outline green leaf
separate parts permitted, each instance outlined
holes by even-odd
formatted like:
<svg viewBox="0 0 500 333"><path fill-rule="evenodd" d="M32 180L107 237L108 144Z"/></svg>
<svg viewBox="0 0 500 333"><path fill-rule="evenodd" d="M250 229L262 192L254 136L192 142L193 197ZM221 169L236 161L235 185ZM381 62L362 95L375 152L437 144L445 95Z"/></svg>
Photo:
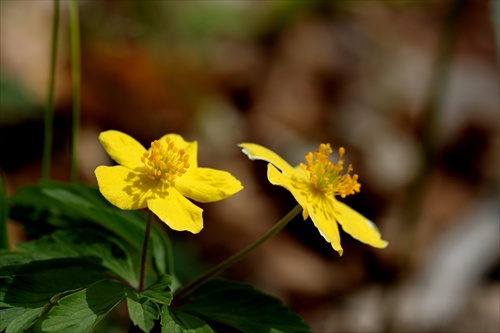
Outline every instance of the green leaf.
<svg viewBox="0 0 500 333"><path fill-rule="evenodd" d="M35 253L29 253L13 252L6 250L0 250L0 255L2 259L0 262L0 276L6 276L11 274L22 266L34 261L39 260L48 259L46 256Z"/></svg>
<svg viewBox="0 0 500 333"><path fill-rule="evenodd" d="M189 294L190 302L177 308L180 311L192 314L209 321L218 322L246 333L278 332L289 333L297 333L310 332L309 328L299 316L283 305L279 299L265 294L257 290L249 285L220 280L210 280Z"/></svg>
<svg viewBox="0 0 500 333"><path fill-rule="evenodd" d="M96 271L93 266L73 266L76 264L81 264L81 261L76 261L73 259L57 260L48 260L40 262L32 262L29 264L18 267L14 275L0 277L0 306L7 307L19 307L32 308L41 307L50 302L53 297L61 293L71 290L75 290L89 285L103 278L102 272ZM67 267L52 268L51 266L58 264L66 264Z"/></svg>
<svg viewBox="0 0 500 333"><path fill-rule="evenodd" d="M15 308L4 308L0 309L0 331L2 331L7 327L9 323L17 317L21 315L26 311L28 311L28 309L13 307Z"/></svg>
<svg viewBox="0 0 500 333"><path fill-rule="evenodd" d="M172 268L173 266L173 259L170 253L172 250L172 246L169 238L165 231L161 230L157 225L153 225L152 232L150 236L150 241L148 253L150 253L152 258L152 262L155 268L159 275L166 274L173 274Z"/></svg>
<svg viewBox="0 0 500 333"><path fill-rule="evenodd" d="M6 333L17 332L21 332L25 330L31 326L36 320L40 314L42 308L31 308L33 309L16 307L14 308L8 308L0 310L0 331L6 329Z"/></svg>
<svg viewBox="0 0 500 333"><path fill-rule="evenodd" d="M25 186L16 192L11 198L11 217L25 224L35 235L51 232L46 227L47 225L58 228L72 228L76 225L87 227L91 223L110 231L127 241L132 245L137 244L136 248L141 249L143 234L139 229L141 225L145 225L145 217L137 211L123 211L111 205L102 197L97 189L78 184L68 184L52 182L42 182L38 184Z"/></svg>
<svg viewBox="0 0 500 333"><path fill-rule="evenodd" d="M163 275L157 282L147 289L140 293L140 297L146 297L158 303L169 305L172 299L172 294L170 289L171 283L171 279L169 275Z"/></svg>
<svg viewBox="0 0 500 333"><path fill-rule="evenodd" d="M169 305L172 299L172 294L170 289L171 279L169 275L163 275L157 282L139 294L134 291L129 293L127 297L127 303L130 316L134 324L146 332L150 331L154 325L154 320L158 319L160 313L157 303Z"/></svg>
<svg viewBox="0 0 500 333"><path fill-rule="evenodd" d="M116 281L108 280L101 280L81 291L71 294L60 299L57 306L53 307L49 312L46 319L42 322L42 328L44 331L57 332L90 332L102 318L125 298L132 288Z"/></svg>
<svg viewBox="0 0 500 333"><path fill-rule="evenodd" d="M79 230L90 229L104 233L113 238L113 242L119 243L123 251L126 247L131 255L135 269L138 270L139 256L141 252L146 223L146 215L138 211L128 211L122 210L112 205L103 198L97 188L79 184L68 184L52 182L40 182L39 184L26 186L17 191L10 199L10 217L20 222L31 235L38 236L50 233L57 229ZM150 247L148 253L149 257L148 264L155 268L156 277L168 273L167 261L169 249L168 240L166 234L157 224L152 225Z"/></svg>
<svg viewBox="0 0 500 333"><path fill-rule="evenodd" d="M137 279L131 257L126 248L118 241L107 235L102 233L97 230L85 229L75 229L71 230L58 230L37 240L25 243L18 244L17 248L24 252L41 254L50 258L71 257L92 257L103 266L108 268L111 273L128 281L136 282Z"/></svg>
<svg viewBox="0 0 500 333"><path fill-rule="evenodd" d="M0 306L5 308L0 310L0 331L6 328L6 332L21 332L30 327L41 314L44 307L48 308L57 303L58 299L70 293L78 290L104 278L104 268L93 262L80 259L69 258L42 260L33 260L34 256L12 253L8 253L1 259L6 258L6 265L1 268L0 285Z"/></svg>
<svg viewBox="0 0 500 333"><path fill-rule="evenodd" d="M207 325L205 321L193 315L186 313L176 311L171 309L166 304L162 308L161 319L162 333L213 333L214 331Z"/></svg>
<svg viewBox="0 0 500 333"><path fill-rule="evenodd" d="M137 326L143 331L148 333L152 329L154 325L154 320L159 319L160 311L158 305L153 301L146 297L140 297L138 293L133 291L128 294L127 299L127 305L129 314L131 319L133 323Z"/></svg>
<svg viewBox="0 0 500 333"><path fill-rule="evenodd" d="M84 207L84 212L89 220L108 230L130 244L138 253L142 250L142 246L146 223L146 216L140 212L136 211L128 211L122 210L110 204L100 193L97 188L93 188L82 185L77 186L73 185L51 183L51 185L56 184L58 187L54 189L45 189L44 192L50 197L54 198L64 204L65 202L76 205L75 209ZM171 273L167 264L168 253L170 250L169 240L165 232L157 224L153 224L150 237L150 243L148 253L151 258L159 275Z"/></svg>

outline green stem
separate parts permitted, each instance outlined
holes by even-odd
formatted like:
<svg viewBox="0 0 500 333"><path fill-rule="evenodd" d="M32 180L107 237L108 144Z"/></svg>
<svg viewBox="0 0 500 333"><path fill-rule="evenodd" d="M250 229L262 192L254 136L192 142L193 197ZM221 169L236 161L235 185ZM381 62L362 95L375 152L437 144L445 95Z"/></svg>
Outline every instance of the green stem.
<svg viewBox="0 0 500 333"><path fill-rule="evenodd" d="M79 130L80 106L80 82L81 78L80 59L80 34L79 25L78 2L77 0L71 0L69 4L70 28L71 59L72 69L72 106L71 137L71 180L74 184L78 180L77 147L77 142Z"/></svg>
<svg viewBox="0 0 500 333"><path fill-rule="evenodd" d="M152 225L153 217L153 213L150 211L148 212L147 221L142 250L140 268L140 277L138 289L140 293L143 290L144 286L145 272L146 268L147 254L149 243L151 229Z"/></svg>
<svg viewBox="0 0 500 333"><path fill-rule="evenodd" d="M218 274L247 255L253 251L277 233L291 221L296 216L302 211L302 207L298 204L274 226L270 229L259 239L247 247L217 265L193 281L177 291L174 299L179 300L188 293L202 284L207 280Z"/></svg>
<svg viewBox="0 0 500 333"><path fill-rule="evenodd" d="M57 55L59 16L59 0L55 0L53 9L52 32L51 59L50 60L49 87L45 112L44 123L44 146L42 162L42 179L48 180L50 176L50 171L52 147L53 113L53 102L55 79L55 71Z"/></svg>

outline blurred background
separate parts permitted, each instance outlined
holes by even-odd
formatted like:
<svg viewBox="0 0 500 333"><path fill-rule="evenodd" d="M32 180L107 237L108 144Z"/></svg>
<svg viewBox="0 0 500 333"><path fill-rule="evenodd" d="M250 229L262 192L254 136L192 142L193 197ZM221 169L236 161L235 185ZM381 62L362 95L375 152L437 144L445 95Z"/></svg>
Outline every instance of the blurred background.
<svg viewBox="0 0 500 333"><path fill-rule="evenodd" d="M287 190L267 183L265 162L251 162L237 148L239 142L255 142L270 148L296 166L323 141L346 148L346 159L360 176L362 192L343 201L375 222L390 245L384 250L373 249L341 233L344 255L340 258L309 221L298 218L265 245L224 273L226 278L247 282L277 297L302 316L315 332L500 332L500 237L499 194L500 156L499 2L493 0L375 1L80 1L82 82L81 127L79 145L80 181L95 186L94 167L113 164L97 140L101 130L115 129L128 133L146 146L164 134L174 132L199 143L199 165L227 170L241 180L246 189L229 199L204 206L205 229L196 236L168 231L175 243L176 269L185 282L258 238L296 204ZM0 165L9 194L40 179L43 142L43 111L47 96L53 2L1 0L0 5L0 107ZM69 181L69 146L71 91L67 2L62 1L56 81L52 180ZM12 222L9 230L12 244L24 240L23 231Z"/></svg>

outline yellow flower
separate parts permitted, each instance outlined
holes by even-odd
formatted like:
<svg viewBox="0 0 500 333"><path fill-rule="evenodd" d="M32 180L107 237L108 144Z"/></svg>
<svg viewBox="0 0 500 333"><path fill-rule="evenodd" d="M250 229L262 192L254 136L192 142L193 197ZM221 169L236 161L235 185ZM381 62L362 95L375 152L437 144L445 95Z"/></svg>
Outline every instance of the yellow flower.
<svg viewBox="0 0 500 333"><path fill-rule="evenodd" d="M197 142L187 142L178 134L168 134L151 143L151 147L147 150L137 141L128 135L118 131L111 130L100 133L99 138L105 150L119 165L113 166L100 166L96 168L95 173L100 191L109 202L118 207L125 210L143 209L147 207L172 229L180 231L186 230L197 234L203 227L202 210L185 197L204 203L221 200L235 194L243 188L240 182L229 173L224 171L207 168L199 168L197 162Z"/></svg>
<svg viewBox="0 0 500 333"><path fill-rule="evenodd" d="M322 235L341 256L343 252L341 245L337 222L342 226L343 230L359 241L378 248L385 248L388 243L381 239L379 231L371 221L335 198L336 194L342 197L361 191L357 174L351 176L352 166L348 165L347 172L341 175L344 165L343 156L345 152L344 148L339 149L340 158L336 165L330 162L328 158L332 151L330 144L320 144L318 151L314 153L310 152L305 156L306 164L301 163L297 166L293 167L271 150L253 143L243 143L239 145L244 153L252 160L263 160L269 162L268 169L268 179L272 184L282 186L289 190L297 201L302 206L304 220L310 216L314 224Z"/></svg>

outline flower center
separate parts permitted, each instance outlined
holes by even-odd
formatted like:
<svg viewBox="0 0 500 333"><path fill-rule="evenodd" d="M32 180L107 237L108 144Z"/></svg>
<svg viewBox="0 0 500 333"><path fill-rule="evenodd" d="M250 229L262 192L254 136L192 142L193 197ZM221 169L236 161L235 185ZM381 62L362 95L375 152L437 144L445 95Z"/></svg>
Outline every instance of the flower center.
<svg viewBox="0 0 500 333"><path fill-rule="evenodd" d="M146 172L151 180L160 180L163 184L172 185L174 180L184 174L190 166L188 159L189 159L189 154L182 149L177 148L169 137L166 137L164 142L156 140L151 143L151 149L145 152L141 158L141 160L145 166Z"/></svg>
<svg viewBox="0 0 500 333"><path fill-rule="evenodd" d="M349 165L347 171L342 175L339 174L344 168L344 162L343 155L346 153L344 148L339 148L339 154L340 156L337 164L333 164L328 158L332 151L330 144L319 144L319 150L313 153L309 152L305 157L307 164L300 163L299 167L308 174L310 185L314 190L328 195L339 195L343 198L348 195L353 194L360 191L361 184L357 182L358 174L350 175L353 170L352 165Z"/></svg>

